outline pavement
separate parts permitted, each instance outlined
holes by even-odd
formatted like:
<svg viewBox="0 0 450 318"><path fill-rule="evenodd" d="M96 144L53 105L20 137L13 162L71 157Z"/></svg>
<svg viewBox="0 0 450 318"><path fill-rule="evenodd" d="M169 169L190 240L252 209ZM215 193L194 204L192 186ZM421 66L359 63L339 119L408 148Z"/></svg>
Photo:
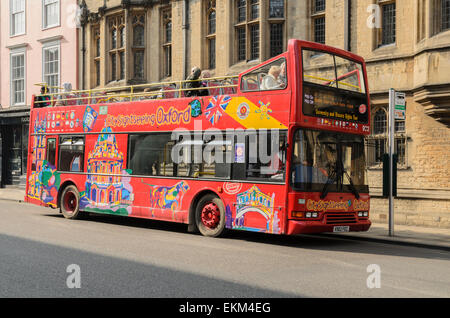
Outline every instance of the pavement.
<svg viewBox="0 0 450 318"><path fill-rule="evenodd" d="M388 224L377 223L373 223L368 232L361 232L341 233L337 234L331 233L321 234L319 235L330 237L335 237L353 240L359 240L376 241L384 243L408 245L429 248L440 249L450 251L450 229L413 226L409 225L394 225L394 237L389 236L389 231ZM0 200L23 202L25 191L23 188L7 187L9 188L0 188Z"/></svg>

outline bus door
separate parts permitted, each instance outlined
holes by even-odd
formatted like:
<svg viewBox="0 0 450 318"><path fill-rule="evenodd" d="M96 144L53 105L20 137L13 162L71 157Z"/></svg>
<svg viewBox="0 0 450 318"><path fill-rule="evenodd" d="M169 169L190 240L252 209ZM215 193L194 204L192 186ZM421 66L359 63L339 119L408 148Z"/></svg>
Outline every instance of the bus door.
<svg viewBox="0 0 450 318"><path fill-rule="evenodd" d="M57 144L58 136L45 136L43 147L43 153L41 157L42 161L39 174L39 179L41 184L40 191L40 198L41 202L47 205L56 205L57 194L59 186L60 179L56 169L57 155Z"/></svg>

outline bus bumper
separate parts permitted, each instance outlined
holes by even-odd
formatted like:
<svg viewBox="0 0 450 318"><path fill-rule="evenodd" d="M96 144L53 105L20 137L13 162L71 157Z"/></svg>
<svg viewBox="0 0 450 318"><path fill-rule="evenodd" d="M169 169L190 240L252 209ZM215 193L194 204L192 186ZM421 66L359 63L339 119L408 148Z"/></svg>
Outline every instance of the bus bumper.
<svg viewBox="0 0 450 318"><path fill-rule="evenodd" d="M288 220L288 228L287 235L306 234L319 233L334 232L334 226L349 226L349 232L359 232L368 231L371 225L371 221L369 220L359 221L358 223L346 224L345 223L341 224L332 224L334 225L325 224L321 221L304 221Z"/></svg>

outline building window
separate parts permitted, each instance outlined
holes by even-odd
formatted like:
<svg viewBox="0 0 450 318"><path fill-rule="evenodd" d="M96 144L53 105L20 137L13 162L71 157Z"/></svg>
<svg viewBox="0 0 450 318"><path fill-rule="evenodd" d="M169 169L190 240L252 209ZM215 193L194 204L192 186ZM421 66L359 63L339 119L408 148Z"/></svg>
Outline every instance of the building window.
<svg viewBox="0 0 450 318"><path fill-rule="evenodd" d="M209 69L215 69L216 65L216 7L215 0L208 0L206 7L207 29L206 44L207 42L207 57L208 59L207 64Z"/></svg>
<svg viewBox="0 0 450 318"><path fill-rule="evenodd" d="M387 151L387 116L386 112L382 107L374 113L373 122L372 135L368 138L367 142L368 162L368 166L377 166L382 164L383 160L383 156Z"/></svg>
<svg viewBox="0 0 450 318"><path fill-rule="evenodd" d="M325 44L325 17L322 17L314 19L314 41L318 43Z"/></svg>
<svg viewBox="0 0 450 318"><path fill-rule="evenodd" d="M259 17L259 0L250 0L250 19L253 20L258 19Z"/></svg>
<svg viewBox="0 0 450 318"><path fill-rule="evenodd" d="M60 73L60 49L59 44L53 46L43 47L43 82L47 83L49 87L49 92L54 93L58 92Z"/></svg>
<svg viewBox="0 0 450 318"><path fill-rule="evenodd" d="M162 20L163 28L162 26L163 34L163 43L162 47L163 51L163 77L170 77L172 74L172 20L171 7L170 9L166 9L162 11Z"/></svg>
<svg viewBox="0 0 450 318"><path fill-rule="evenodd" d="M269 18L284 18L285 14L284 13L284 0L270 0L269 5Z"/></svg>
<svg viewBox="0 0 450 318"><path fill-rule="evenodd" d="M125 77L125 39L126 35L125 30L124 15L118 15L108 19L109 41L109 48L108 52L109 56L110 81L114 81L123 80Z"/></svg>
<svg viewBox="0 0 450 318"><path fill-rule="evenodd" d="M442 0L441 7L442 8L441 23L442 24L441 31L450 29L450 0Z"/></svg>
<svg viewBox="0 0 450 318"><path fill-rule="evenodd" d="M25 0L10 0L10 35L13 36L24 34L25 34L25 22L26 18L25 9Z"/></svg>
<svg viewBox="0 0 450 318"><path fill-rule="evenodd" d="M20 53L15 53L11 54L11 99L12 105L21 105L25 104L25 51Z"/></svg>
<svg viewBox="0 0 450 318"><path fill-rule="evenodd" d="M216 57L215 59L216 53L216 41L215 37L213 38L208 39L208 65L209 69L215 69L216 65Z"/></svg>
<svg viewBox="0 0 450 318"><path fill-rule="evenodd" d="M247 18L246 16L246 12L247 8L246 0L238 0L237 3L238 19L238 23L241 22L245 22Z"/></svg>
<svg viewBox="0 0 450 318"><path fill-rule="evenodd" d="M432 13L433 11L432 20L433 23L432 28L433 35L450 29L450 0L432 0Z"/></svg>
<svg viewBox="0 0 450 318"><path fill-rule="evenodd" d="M326 8L326 0L314 0L313 3L314 7L313 8L315 9L313 9L315 13L324 12Z"/></svg>
<svg viewBox="0 0 450 318"><path fill-rule="evenodd" d="M273 57L282 53L283 51L283 24L270 24L270 57Z"/></svg>
<svg viewBox="0 0 450 318"><path fill-rule="evenodd" d="M251 60L255 60L259 58L259 24L252 24L250 27L250 45L251 51L250 58Z"/></svg>
<svg viewBox="0 0 450 318"><path fill-rule="evenodd" d="M372 134L368 137L367 142L368 166L371 167L381 167L383 160L383 155L388 152L388 119L387 112L384 108L380 108L374 113L373 120ZM406 127L405 125L405 121L395 120L395 141L394 148L398 156L398 164L401 166L406 166L406 154L407 138L405 134Z"/></svg>
<svg viewBox="0 0 450 318"><path fill-rule="evenodd" d="M284 22L285 13L284 0L269 0L269 12L268 16L269 28L270 54L269 58L273 57L282 53L283 53L284 29Z"/></svg>
<svg viewBox="0 0 450 318"><path fill-rule="evenodd" d="M58 0L43 0L43 29L47 28L57 26L60 24L60 1Z"/></svg>
<svg viewBox="0 0 450 318"><path fill-rule="evenodd" d="M241 61L246 60L246 34L245 27L240 27L238 29L237 27L237 32L238 52L238 60Z"/></svg>
<svg viewBox="0 0 450 318"><path fill-rule="evenodd" d="M387 117L386 113L382 108L375 113L373 123L374 121L373 130L373 134L377 135L381 134L385 134L387 130Z"/></svg>
<svg viewBox="0 0 450 318"><path fill-rule="evenodd" d="M325 14L326 4L325 0L313 0L312 5L312 26L313 34L312 36L314 41L321 44L325 44L326 38L326 25Z"/></svg>
<svg viewBox="0 0 450 318"><path fill-rule="evenodd" d="M386 3L383 2L380 4L381 8L382 19L381 21L382 23L380 31L380 35L379 46L387 45L392 44L396 42L396 3L392 2Z"/></svg>
<svg viewBox="0 0 450 318"><path fill-rule="evenodd" d="M140 13L142 14L137 14L133 16L132 20L133 30L133 43L132 47L133 55L133 60L134 64L133 66L134 74L134 78L138 80L145 80L145 13Z"/></svg>
<svg viewBox="0 0 450 318"><path fill-rule="evenodd" d="M426 0L418 0L417 5L417 13L418 11L417 20L417 42L419 42L425 38L426 36L426 25L427 21L426 12Z"/></svg>
<svg viewBox="0 0 450 318"><path fill-rule="evenodd" d="M235 27L237 50L236 58L239 63L239 61L254 60L259 59L260 55L260 4L258 0L235 0L237 16Z"/></svg>
<svg viewBox="0 0 450 318"><path fill-rule="evenodd" d="M94 83L95 81L95 86L100 86L101 70L100 66L101 48L101 43L100 30L99 26L96 26L92 28L93 43L94 52L93 56L94 64L94 72L95 76Z"/></svg>

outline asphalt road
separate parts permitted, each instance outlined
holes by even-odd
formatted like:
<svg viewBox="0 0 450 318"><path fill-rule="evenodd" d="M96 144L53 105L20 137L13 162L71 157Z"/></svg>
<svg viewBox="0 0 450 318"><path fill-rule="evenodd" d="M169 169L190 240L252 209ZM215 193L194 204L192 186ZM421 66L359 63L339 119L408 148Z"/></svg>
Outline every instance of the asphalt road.
<svg viewBox="0 0 450 318"><path fill-rule="evenodd" d="M450 252L407 246L315 236L285 237L242 232L231 232L225 238L215 239L187 233L186 226L163 222L97 215L91 215L87 220L66 220L56 210L8 201L0 201L0 297L221 297L269 297L446 297L450 297ZM370 264L376 264L380 270L380 288L368 288L367 281L372 272L366 271Z"/></svg>

